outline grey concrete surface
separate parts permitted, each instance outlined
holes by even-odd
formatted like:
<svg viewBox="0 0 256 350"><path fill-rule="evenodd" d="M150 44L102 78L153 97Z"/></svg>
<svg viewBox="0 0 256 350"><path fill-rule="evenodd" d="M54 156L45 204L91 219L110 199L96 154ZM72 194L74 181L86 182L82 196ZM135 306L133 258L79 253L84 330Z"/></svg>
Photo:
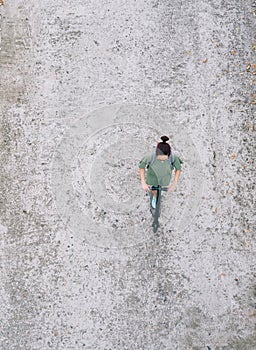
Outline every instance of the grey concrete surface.
<svg viewBox="0 0 256 350"><path fill-rule="evenodd" d="M0 37L1 155L1 179L0 350L34 349L145 350L252 350L256 348L255 323L255 115L256 33L255 26L256 2L247 0L186 0L161 1L155 0L76 0L48 1L6 0L0 4L1 33ZM164 197L159 235L152 234L147 196L139 184L138 162L163 133L168 134L174 147L184 160L182 177L176 192Z"/></svg>

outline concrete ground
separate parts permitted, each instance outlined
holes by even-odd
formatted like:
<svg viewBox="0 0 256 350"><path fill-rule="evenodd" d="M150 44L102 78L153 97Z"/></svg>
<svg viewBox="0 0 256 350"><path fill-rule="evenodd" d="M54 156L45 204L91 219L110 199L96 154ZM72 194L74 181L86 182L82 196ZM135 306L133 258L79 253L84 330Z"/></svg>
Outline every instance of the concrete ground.
<svg viewBox="0 0 256 350"><path fill-rule="evenodd" d="M252 0L172 0L61 0L50 1L0 0L1 40L0 46L1 146L1 211L0 234L1 249L0 280L0 350L32 349L147 350L251 350L256 348L255 321L255 181L256 29L255 24L256 2ZM170 135L172 146L184 161L181 180L175 193L164 194L159 233L153 235L147 195L140 185L138 163L162 134Z"/></svg>

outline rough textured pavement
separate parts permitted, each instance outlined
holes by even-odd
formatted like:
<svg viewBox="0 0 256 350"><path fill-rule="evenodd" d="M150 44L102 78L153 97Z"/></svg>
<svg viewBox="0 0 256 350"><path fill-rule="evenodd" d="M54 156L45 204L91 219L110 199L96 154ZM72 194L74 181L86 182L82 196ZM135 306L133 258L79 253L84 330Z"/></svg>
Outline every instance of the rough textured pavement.
<svg viewBox="0 0 256 350"><path fill-rule="evenodd" d="M247 0L172 0L115 0L58 0L52 1L0 0L1 37L0 67L1 125L1 179L0 350L34 349L149 350L252 350L256 348L255 321L255 225L253 213L255 209L255 116L256 33L255 26L256 2ZM172 144L184 160L184 168L177 192L164 196L160 231L153 236L147 198L139 183L138 162L163 133L172 137Z"/></svg>

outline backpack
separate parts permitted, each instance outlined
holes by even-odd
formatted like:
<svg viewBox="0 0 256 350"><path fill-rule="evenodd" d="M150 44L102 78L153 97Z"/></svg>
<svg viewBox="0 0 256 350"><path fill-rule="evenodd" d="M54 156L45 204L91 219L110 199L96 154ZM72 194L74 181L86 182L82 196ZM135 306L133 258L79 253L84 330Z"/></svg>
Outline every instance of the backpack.
<svg viewBox="0 0 256 350"><path fill-rule="evenodd" d="M151 164L153 163L156 157L156 146L154 145L152 150L150 159L148 163L146 164L146 168L148 169L150 165ZM170 153L169 159L170 165L173 170L174 166L174 154L171 150L171 155Z"/></svg>

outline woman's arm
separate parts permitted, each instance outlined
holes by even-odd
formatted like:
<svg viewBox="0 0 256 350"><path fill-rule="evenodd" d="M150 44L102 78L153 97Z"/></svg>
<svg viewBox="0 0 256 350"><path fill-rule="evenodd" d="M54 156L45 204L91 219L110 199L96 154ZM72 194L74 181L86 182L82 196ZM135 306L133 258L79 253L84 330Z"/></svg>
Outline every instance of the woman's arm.
<svg viewBox="0 0 256 350"><path fill-rule="evenodd" d="M168 192L173 192L175 189L177 185L179 178L181 174L181 170L176 170L175 173L175 177L173 182L172 185L168 186L169 187Z"/></svg>
<svg viewBox="0 0 256 350"><path fill-rule="evenodd" d="M145 177L145 168L140 168L140 175L142 188L147 191L150 191L150 186L146 184Z"/></svg>

